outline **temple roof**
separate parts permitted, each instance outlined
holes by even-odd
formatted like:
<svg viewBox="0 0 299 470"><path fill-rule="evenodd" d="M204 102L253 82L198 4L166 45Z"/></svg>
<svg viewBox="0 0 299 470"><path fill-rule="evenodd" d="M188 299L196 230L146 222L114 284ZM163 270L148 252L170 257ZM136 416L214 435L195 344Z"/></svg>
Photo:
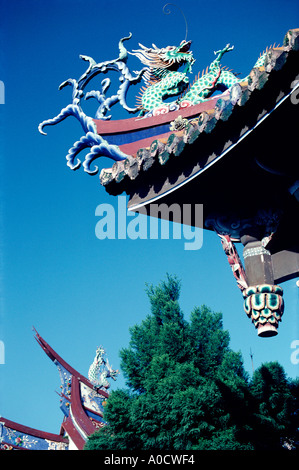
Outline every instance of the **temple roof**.
<svg viewBox="0 0 299 470"><path fill-rule="evenodd" d="M105 398L108 398L109 394L103 390L99 388L94 387L94 386L88 379L73 368L61 357L57 354L55 350L42 338L35 329L35 338L44 351L53 362L57 362L65 368L71 375L75 377L90 388L94 388L97 392Z"/></svg>
<svg viewBox="0 0 299 470"><path fill-rule="evenodd" d="M192 109L175 111L172 127L178 129L161 135L136 142L131 147L136 152L123 161L115 162L111 168L101 170L100 181L108 193L114 195L125 193L129 195L128 209L134 211L149 210L153 204L166 203L169 208L173 203L184 204L204 204L203 228L211 230L216 228L212 224L213 217L231 219L232 235L237 238L241 235L234 229L239 219L256 217L258 210L281 212L284 222L279 229L282 233L272 241L271 252L275 253L298 246L294 228L294 214L298 212L298 197L299 163L294 151L297 145L298 108L299 72L299 28L288 31L281 46L268 49L265 65L251 70L248 81L235 84L222 95L193 107L197 114L186 121L177 117L186 115ZM160 116L161 124L166 116ZM197 225L193 219L190 225Z"/></svg>
<svg viewBox="0 0 299 470"><path fill-rule="evenodd" d="M35 338L44 351L57 367L61 378L60 407L64 414L64 416L61 426L60 434L54 434L32 428L12 421L2 417L0 419L0 449L8 450L12 449L23 450L70 450L77 449L82 450L89 435L106 424L103 418L103 409L104 403L109 395L106 391L96 386L62 359L50 345L35 331Z"/></svg>
<svg viewBox="0 0 299 470"><path fill-rule="evenodd" d="M0 449L5 449L31 450L36 448L40 450L53 449L58 450L65 450L68 448L69 440L62 435L64 434L55 434L38 430L12 421L2 417L0 419Z"/></svg>

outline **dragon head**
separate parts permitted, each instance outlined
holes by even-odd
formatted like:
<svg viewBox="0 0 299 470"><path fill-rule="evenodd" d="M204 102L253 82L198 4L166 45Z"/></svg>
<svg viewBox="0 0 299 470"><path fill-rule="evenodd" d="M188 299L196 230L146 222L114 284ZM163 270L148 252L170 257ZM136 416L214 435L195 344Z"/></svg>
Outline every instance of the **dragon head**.
<svg viewBox="0 0 299 470"><path fill-rule="evenodd" d="M97 363L101 362L103 361L103 357L105 353L105 351L103 347L101 346L96 348L96 354L95 359Z"/></svg>
<svg viewBox="0 0 299 470"><path fill-rule="evenodd" d="M173 46L169 46L161 50L164 61L169 63L168 67L172 67L174 65L180 66L183 63L188 63L191 70L191 67L195 61L192 52L190 51L191 41L187 41L183 40L178 47Z"/></svg>
<svg viewBox="0 0 299 470"><path fill-rule="evenodd" d="M192 72L191 71L191 67L195 61L192 52L190 51L191 41L187 41L183 40L178 47L174 46L168 46L164 48L158 48L154 43L151 48L146 47L139 43L141 49L135 50L129 54L135 55L142 63L146 65L151 69L164 69L177 70L180 66L184 64L188 64L188 71Z"/></svg>

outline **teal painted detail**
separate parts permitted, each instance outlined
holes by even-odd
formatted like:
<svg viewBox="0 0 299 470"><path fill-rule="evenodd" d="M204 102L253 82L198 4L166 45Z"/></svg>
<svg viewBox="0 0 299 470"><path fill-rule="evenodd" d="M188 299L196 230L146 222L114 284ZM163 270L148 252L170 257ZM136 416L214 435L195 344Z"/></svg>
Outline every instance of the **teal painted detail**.
<svg viewBox="0 0 299 470"><path fill-rule="evenodd" d="M264 285L251 286L243 291L244 301L244 309L246 314L252 321L257 329L260 336L272 336L278 333L277 332L278 324L281 320L284 310L283 291L281 287L276 285L262 284Z"/></svg>
<svg viewBox="0 0 299 470"><path fill-rule="evenodd" d="M189 80L186 73L191 72L195 60L190 49L191 42L182 41L179 47L171 46L160 49L155 45L151 48L147 48L140 44L141 49L136 50L130 53L138 57L141 62L149 67L144 76L146 87L141 90L141 95L139 98L139 107L141 111L141 115L165 105L171 108L174 104L183 107L197 104L206 100L217 90L224 91L236 84L249 79L249 75L241 79L230 71L226 70L222 67L220 62L224 54L233 50L235 48L228 44L222 49L214 53L216 58L210 65L206 73L199 77L187 91ZM255 63L254 68L263 66L265 62L266 53L263 53ZM186 93L173 102L169 103L166 102L167 98L179 95L186 90ZM186 65L184 72L177 72L178 67L184 64Z"/></svg>

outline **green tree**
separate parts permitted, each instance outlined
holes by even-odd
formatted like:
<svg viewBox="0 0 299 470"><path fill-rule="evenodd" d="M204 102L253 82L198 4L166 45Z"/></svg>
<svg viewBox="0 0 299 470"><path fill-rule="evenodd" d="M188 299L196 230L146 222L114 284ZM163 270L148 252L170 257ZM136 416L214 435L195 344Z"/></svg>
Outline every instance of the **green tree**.
<svg viewBox="0 0 299 470"><path fill-rule="evenodd" d="M128 388L111 392L105 411L105 418L109 424L88 438L86 449L109 450L227 450L240 450L277 447L281 436L287 436L287 426L296 421L296 405L298 409L298 386L292 385L297 394L297 402L281 367L277 364L268 364L256 371L251 382L243 366L242 355L229 349L229 333L223 329L222 314L213 312L205 305L194 309L187 323L179 305L180 283L176 277L169 276L156 287L146 286L152 312L141 323L130 329L131 336L129 347L120 350L121 366ZM264 431L269 437L263 440Z"/></svg>
<svg viewBox="0 0 299 470"><path fill-rule="evenodd" d="M111 449L115 450L128 449L168 449L187 450L193 448L251 448L246 439L246 432L239 418L240 410L246 408L248 377L243 367L241 355L232 351L229 347L229 333L223 330L222 315L211 311L208 307L195 308L188 323L185 319L179 305L180 283L175 277L167 276L167 279L156 287L148 286L147 290L152 312L141 323L130 329L131 337L129 347L121 350L121 366L129 389L112 391L105 409L105 418L110 424L89 438L87 449Z"/></svg>
<svg viewBox="0 0 299 470"><path fill-rule="evenodd" d="M255 448L263 450L270 449L281 449L282 445L295 447L298 436L298 427L299 423L298 414L298 381L293 381L287 378L283 367L277 362L269 362L263 364L260 368L255 371L250 386L253 399L253 439L255 443Z"/></svg>

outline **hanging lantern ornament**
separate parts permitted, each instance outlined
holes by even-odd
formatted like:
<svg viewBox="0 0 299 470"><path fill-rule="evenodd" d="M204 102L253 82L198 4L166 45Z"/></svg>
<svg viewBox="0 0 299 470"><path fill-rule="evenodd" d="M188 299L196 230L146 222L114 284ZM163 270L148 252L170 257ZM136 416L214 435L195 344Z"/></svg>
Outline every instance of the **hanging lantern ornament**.
<svg viewBox="0 0 299 470"><path fill-rule="evenodd" d="M283 289L277 285L264 284L264 285L253 286L249 287L243 291L244 301L244 309L247 315L252 321L257 329L259 337L269 337L277 335L278 324L281 320L284 310Z"/></svg>

